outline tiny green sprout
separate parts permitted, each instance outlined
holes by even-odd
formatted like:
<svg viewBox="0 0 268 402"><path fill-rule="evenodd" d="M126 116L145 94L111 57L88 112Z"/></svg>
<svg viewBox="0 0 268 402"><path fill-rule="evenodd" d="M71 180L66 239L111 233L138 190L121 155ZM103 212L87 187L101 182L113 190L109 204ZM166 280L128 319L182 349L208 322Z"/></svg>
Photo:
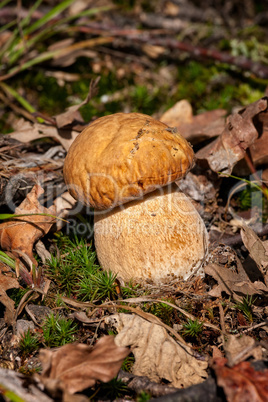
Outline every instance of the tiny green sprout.
<svg viewBox="0 0 268 402"><path fill-rule="evenodd" d="M193 320L189 319L188 322L183 325L183 335L193 338L197 338L202 331L203 327L203 323L198 321L197 319Z"/></svg>
<svg viewBox="0 0 268 402"><path fill-rule="evenodd" d="M251 323L253 320L252 304L253 305L255 303L256 299L253 300L253 296L251 294L250 298L248 294L246 297L243 297L242 301L237 303L235 306L236 308L242 312L247 320Z"/></svg>
<svg viewBox="0 0 268 402"><path fill-rule="evenodd" d="M165 303L164 304L164 299L162 304L161 302L158 303L154 303L150 306L148 311L152 314L160 318L165 324L170 325L172 319L173 313L173 307ZM173 300L167 300L168 302L173 303Z"/></svg>
<svg viewBox="0 0 268 402"><path fill-rule="evenodd" d="M35 334L34 336L32 332L29 328L27 331L25 331L21 338L19 342L19 347L24 357L31 354L32 353L37 349L40 343L40 342L37 336Z"/></svg>
<svg viewBox="0 0 268 402"><path fill-rule="evenodd" d="M134 356L127 356L124 360L121 368L122 370L127 372L131 372L131 370L134 364L135 360Z"/></svg>
<svg viewBox="0 0 268 402"><path fill-rule="evenodd" d="M136 400L138 402L146 402L150 400L151 399L151 395L148 393L144 391L140 392Z"/></svg>
<svg viewBox="0 0 268 402"><path fill-rule="evenodd" d="M117 380L119 379L115 378L110 381L106 383L102 383L99 391L97 395L101 400L111 400L111 401L115 400L119 398L123 398L129 391L127 385L121 380Z"/></svg>
<svg viewBox="0 0 268 402"><path fill-rule="evenodd" d="M214 312L213 307L208 307L206 308L208 315L208 316L210 320L214 320Z"/></svg>
<svg viewBox="0 0 268 402"><path fill-rule="evenodd" d="M108 298L111 300L115 299L117 295L116 288L117 285L115 281L117 276L111 272L104 271L100 271L85 277L84 276L79 283L80 290L79 288L78 293L81 300L86 301L92 301L98 299L104 299Z"/></svg>
<svg viewBox="0 0 268 402"><path fill-rule="evenodd" d="M60 317L58 313L56 316L52 312L46 319L42 327L43 331L44 343L49 347L58 347L74 341L74 336L77 330L77 324L71 320Z"/></svg>

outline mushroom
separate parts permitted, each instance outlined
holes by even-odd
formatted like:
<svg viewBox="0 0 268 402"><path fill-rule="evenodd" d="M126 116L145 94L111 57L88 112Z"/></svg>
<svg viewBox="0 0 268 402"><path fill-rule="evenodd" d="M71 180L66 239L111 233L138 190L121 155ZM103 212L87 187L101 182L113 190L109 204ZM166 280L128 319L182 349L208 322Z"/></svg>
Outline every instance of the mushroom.
<svg viewBox="0 0 268 402"><path fill-rule="evenodd" d="M204 223L189 199L180 191L174 182L185 176L194 163L194 154L191 146L175 129L146 115L138 113L118 113L97 119L91 124L75 139L68 152L64 166L64 177L72 195L84 204L95 208L94 229L95 245L99 261L103 269L112 271L125 281L132 280L143 282L148 279L156 283L177 278L187 279L195 273L201 273L202 263L207 253L208 237Z"/></svg>

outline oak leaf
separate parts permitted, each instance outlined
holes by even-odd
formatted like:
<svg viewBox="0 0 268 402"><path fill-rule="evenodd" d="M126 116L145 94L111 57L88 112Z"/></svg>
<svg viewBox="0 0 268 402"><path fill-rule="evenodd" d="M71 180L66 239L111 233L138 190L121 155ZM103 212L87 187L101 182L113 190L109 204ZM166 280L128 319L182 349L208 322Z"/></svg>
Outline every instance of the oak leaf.
<svg viewBox="0 0 268 402"><path fill-rule="evenodd" d="M146 376L152 381L159 382L163 379L169 382L171 386L178 388L182 388L202 382L207 376L206 369L208 365L206 361L197 360L191 349L188 345L181 345L172 338L162 326L153 323L133 314L127 314L119 313L106 318L106 323L117 329L118 334L115 338L116 345L125 346L130 346L135 358L135 362L132 369L132 373L139 376Z"/></svg>
<svg viewBox="0 0 268 402"><path fill-rule="evenodd" d="M0 245L3 250L11 251L15 256L20 257L23 253L27 255L34 264L37 265L33 255L33 244L48 232L55 221L55 218L49 216L35 215L19 217L13 220L5 222L0 224ZM38 198L44 191L42 187L38 185L35 185L24 201L15 209L15 214L38 214L43 213L55 215L56 211L54 206L47 208L41 206L38 200Z"/></svg>
<svg viewBox="0 0 268 402"><path fill-rule="evenodd" d="M40 380L52 395L56 395L59 390L66 391L71 394L81 391L94 385L98 381L107 382L113 379L117 374L120 369L124 359L131 351L125 347L120 347L115 344L113 336L104 336L98 341L94 347L83 344L67 344L54 351L47 349L41 349L39 356L43 367L43 371Z"/></svg>
<svg viewBox="0 0 268 402"><path fill-rule="evenodd" d="M4 266L2 266L0 272L0 303L2 303L5 307L4 319L5 321L8 325L12 325L14 324L15 314L15 307L14 309L15 304L13 300L9 298L9 297L6 292L7 290L15 288L19 288L19 284L16 278L13 277L10 271L7 271Z"/></svg>
<svg viewBox="0 0 268 402"><path fill-rule="evenodd" d="M262 372L254 370L251 366L249 362L242 362L231 368L226 366L227 359L222 358L220 359L215 359L214 363L212 367L216 374L218 387L219 386L223 388L228 402L266 402L268 399L268 371L267 369Z"/></svg>

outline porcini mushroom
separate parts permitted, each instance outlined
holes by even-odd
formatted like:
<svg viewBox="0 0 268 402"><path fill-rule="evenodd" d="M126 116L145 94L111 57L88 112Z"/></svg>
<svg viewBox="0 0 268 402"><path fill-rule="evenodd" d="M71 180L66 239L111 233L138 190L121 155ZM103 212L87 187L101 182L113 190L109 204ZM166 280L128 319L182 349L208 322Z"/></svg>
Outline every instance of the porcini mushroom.
<svg viewBox="0 0 268 402"><path fill-rule="evenodd" d="M183 177L193 165L194 155L192 148L186 140L173 129L149 116L138 113L118 113L97 119L91 124L75 139L68 152L64 166L64 177L72 196L95 209L94 239L98 258L103 269L112 271L124 280L143 281L147 279L157 282L178 278L186 279L200 269L207 250L208 239L204 223L189 199L172 183Z"/></svg>

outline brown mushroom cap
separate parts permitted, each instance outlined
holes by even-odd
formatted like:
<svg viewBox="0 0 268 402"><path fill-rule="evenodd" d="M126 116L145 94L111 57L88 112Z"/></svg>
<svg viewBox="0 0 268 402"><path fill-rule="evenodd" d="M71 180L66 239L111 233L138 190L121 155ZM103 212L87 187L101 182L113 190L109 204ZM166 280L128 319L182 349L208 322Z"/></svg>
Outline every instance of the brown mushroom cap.
<svg viewBox="0 0 268 402"><path fill-rule="evenodd" d="M118 113L97 119L86 128L75 140L71 146L67 155L64 166L64 174L65 182L70 186L69 190L74 197L83 203L97 209L108 209L138 198L184 176L193 165L194 153L189 143L174 129L170 128L165 124L146 115L138 113Z"/></svg>

